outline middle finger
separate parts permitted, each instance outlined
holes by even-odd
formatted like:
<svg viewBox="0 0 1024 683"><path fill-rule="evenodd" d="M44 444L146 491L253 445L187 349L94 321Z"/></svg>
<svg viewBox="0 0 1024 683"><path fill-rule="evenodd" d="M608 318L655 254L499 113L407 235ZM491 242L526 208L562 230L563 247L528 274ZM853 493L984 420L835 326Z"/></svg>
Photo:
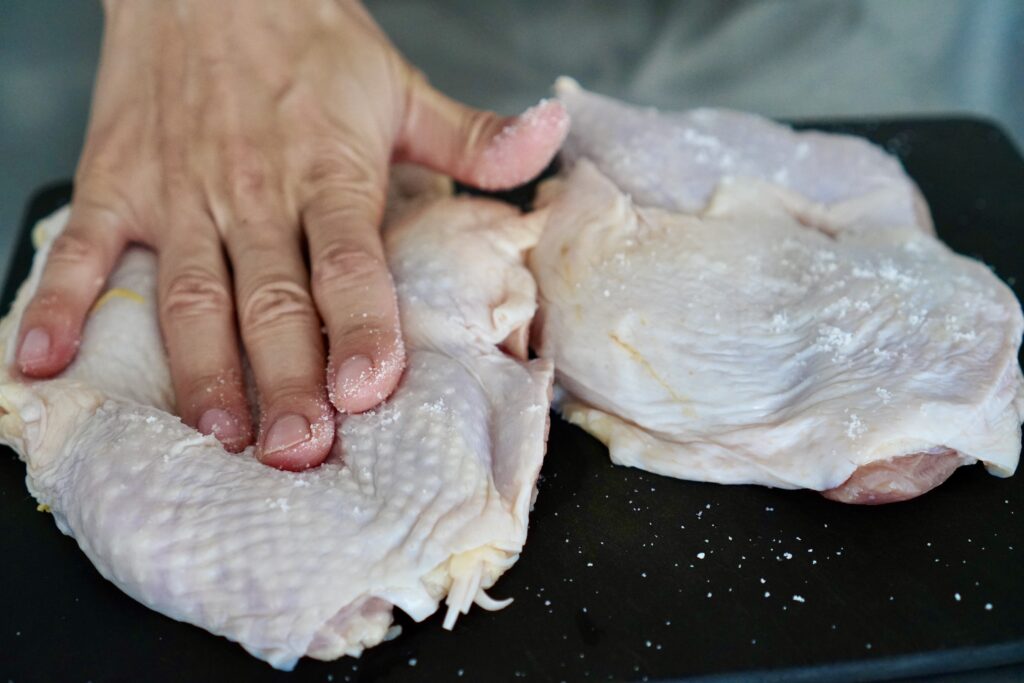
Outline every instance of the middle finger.
<svg viewBox="0 0 1024 683"><path fill-rule="evenodd" d="M334 437L333 410L327 400L324 382L325 363L321 327L308 288L309 277L302 258L297 227L290 229L281 219L248 224L243 230L228 232L227 246L235 271L236 298L240 328L260 396L261 420L258 455L263 462L284 469L299 470L319 465L327 456Z"/></svg>

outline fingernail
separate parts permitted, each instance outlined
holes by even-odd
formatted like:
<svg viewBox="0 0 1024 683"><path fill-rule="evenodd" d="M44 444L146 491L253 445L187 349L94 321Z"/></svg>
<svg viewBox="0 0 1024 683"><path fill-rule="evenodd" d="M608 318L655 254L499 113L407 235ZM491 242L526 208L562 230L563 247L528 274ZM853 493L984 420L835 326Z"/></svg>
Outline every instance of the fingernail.
<svg viewBox="0 0 1024 683"><path fill-rule="evenodd" d="M41 328L32 328L25 336L22 342L18 355L18 359L19 363L22 367L34 365L46 359L49 353L50 345L50 337L47 331Z"/></svg>
<svg viewBox="0 0 1024 683"><path fill-rule="evenodd" d="M267 433L263 449L264 455L289 448L308 440L311 435L309 421L304 417L297 414L288 414L277 419Z"/></svg>
<svg viewBox="0 0 1024 683"><path fill-rule="evenodd" d="M213 408L204 412L197 423L198 431L206 435L212 435L222 442L236 440L242 436L239 421L233 414L221 409Z"/></svg>
<svg viewBox="0 0 1024 683"><path fill-rule="evenodd" d="M356 394L359 390L371 376L373 368L373 362L365 355L355 355L344 361L338 368L335 379L335 387L338 394L341 398L349 398Z"/></svg>

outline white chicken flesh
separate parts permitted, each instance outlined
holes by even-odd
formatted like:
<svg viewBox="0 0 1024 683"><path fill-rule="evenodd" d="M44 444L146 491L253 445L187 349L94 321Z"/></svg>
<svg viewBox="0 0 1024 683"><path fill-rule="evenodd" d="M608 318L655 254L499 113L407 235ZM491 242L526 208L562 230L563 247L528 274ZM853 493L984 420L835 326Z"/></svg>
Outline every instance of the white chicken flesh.
<svg viewBox="0 0 1024 683"><path fill-rule="evenodd" d="M540 202L549 208L547 227L529 259L541 293L534 342L539 355L555 362L562 414L606 443L615 462L685 479L818 490L845 502L880 503L912 498L940 484L961 464L982 461L996 476L1012 475L1019 459L1024 386L1017 356L1022 330L1021 307L1010 290L982 264L954 253L934 236L926 205L898 162L865 141L847 136L799 132L750 114L712 110L667 114L629 106L585 91L565 78L555 88L574 121L564 150L562 175L542 189Z"/></svg>

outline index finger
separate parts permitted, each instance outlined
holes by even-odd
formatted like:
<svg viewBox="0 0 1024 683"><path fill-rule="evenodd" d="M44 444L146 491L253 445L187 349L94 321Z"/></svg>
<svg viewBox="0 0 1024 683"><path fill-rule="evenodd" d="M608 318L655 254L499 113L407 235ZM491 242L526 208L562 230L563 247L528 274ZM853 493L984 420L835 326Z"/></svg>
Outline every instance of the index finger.
<svg viewBox="0 0 1024 683"><path fill-rule="evenodd" d="M357 413L370 409L388 397L394 391L405 365L405 352L402 340L395 289L386 261L377 226L382 210L383 192L355 192L342 184L332 190L320 193L305 209L303 219L309 245L312 271L312 294L327 329L330 347L327 380L331 402L342 413Z"/></svg>

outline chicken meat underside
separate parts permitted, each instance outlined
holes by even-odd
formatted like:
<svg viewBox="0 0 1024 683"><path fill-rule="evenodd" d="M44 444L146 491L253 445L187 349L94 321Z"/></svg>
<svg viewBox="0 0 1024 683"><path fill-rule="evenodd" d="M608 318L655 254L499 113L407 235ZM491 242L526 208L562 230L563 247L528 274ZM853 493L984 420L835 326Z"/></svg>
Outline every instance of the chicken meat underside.
<svg viewBox="0 0 1024 683"><path fill-rule="evenodd" d="M327 464L304 473L280 472L257 462L251 449L235 456L174 418L171 387L154 304L155 256L140 247L127 251L88 321L76 361L58 380L27 382L5 371L0 380L0 437L26 461L28 487L65 533L72 535L100 573L132 597L162 613L228 637L276 667L288 669L302 656L327 659L356 654L388 637L393 605L422 621L447 594L447 627L474 602L488 610L502 606L484 592L517 558L525 542L528 516L545 447L553 370L550 361L516 358L498 349L507 338L520 339L535 310L535 287L522 255L537 240L539 222L493 200L445 197L437 183L414 175L394 182L385 235L387 255L397 286L409 365L394 396L376 410L338 419L337 438ZM38 253L30 277L0 329L8 369L22 311L37 282L51 243L63 227L68 213L64 209L37 226Z"/></svg>
<svg viewBox="0 0 1024 683"><path fill-rule="evenodd" d="M856 137L795 131L752 114L707 109L671 114L631 106L584 91L566 78L555 87L573 119L559 176L541 189L539 203L549 211L546 229L529 259L541 293L534 342L540 356L554 360L562 414L608 444L613 461L684 479L815 489L844 502L877 503L908 499L935 487L960 465L980 461L999 477L1013 474L1018 460L1024 399L1017 355L1022 329L1021 309L1012 292L981 263L955 254L935 238L926 204L897 161Z"/></svg>

